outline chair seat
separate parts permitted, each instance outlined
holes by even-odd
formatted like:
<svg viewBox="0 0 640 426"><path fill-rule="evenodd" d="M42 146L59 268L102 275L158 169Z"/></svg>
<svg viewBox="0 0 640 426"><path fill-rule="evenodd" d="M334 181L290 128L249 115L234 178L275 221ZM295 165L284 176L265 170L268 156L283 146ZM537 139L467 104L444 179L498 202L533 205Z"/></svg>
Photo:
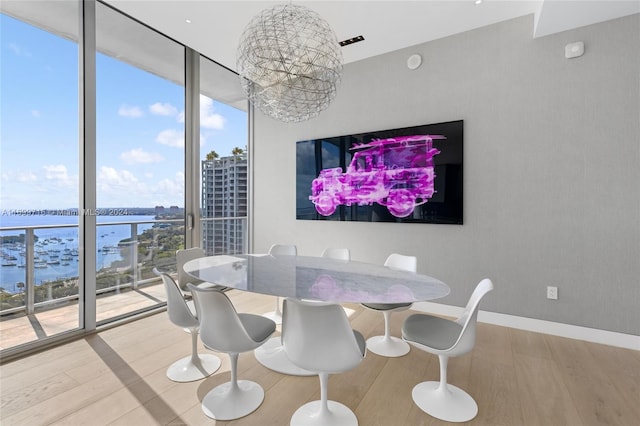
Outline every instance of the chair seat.
<svg viewBox="0 0 640 426"><path fill-rule="evenodd" d="M276 324L272 321L260 315L249 314L245 313L238 313L239 318L245 328L248 335L256 342L261 342L268 338L276 330Z"/></svg>
<svg viewBox="0 0 640 426"><path fill-rule="evenodd" d="M403 308L408 308L413 304L411 303L398 303L394 304L378 303L362 303L362 305L370 309L382 311L398 309Z"/></svg>
<svg viewBox="0 0 640 426"><path fill-rule="evenodd" d="M223 286L216 284L215 284L208 282L202 282L198 284L197 283L197 287L205 289L212 288L214 288L222 291L228 289L228 287Z"/></svg>
<svg viewBox="0 0 640 426"><path fill-rule="evenodd" d="M355 330L353 332L357 342L359 349L363 356L366 354L366 340L363 335L359 332Z"/></svg>
<svg viewBox="0 0 640 426"><path fill-rule="evenodd" d="M417 343L426 346L439 350L445 350L451 348L456 342L462 330L462 326L454 321L434 316L423 314L415 314L408 317L405 321L402 329L402 333L404 340Z"/></svg>
<svg viewBox="0 0 640 426"><path fill-rule="evenodd" d="M195 318L197 318L197 310L195 304L196 303L192 300L186 300L186 303L188 308Z"/></svg>

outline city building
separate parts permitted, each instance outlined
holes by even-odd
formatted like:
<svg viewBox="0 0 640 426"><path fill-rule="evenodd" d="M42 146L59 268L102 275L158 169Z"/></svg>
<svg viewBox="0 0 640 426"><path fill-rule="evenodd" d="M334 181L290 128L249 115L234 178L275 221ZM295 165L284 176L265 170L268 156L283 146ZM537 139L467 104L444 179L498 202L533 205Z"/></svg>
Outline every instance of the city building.
<svg viewBox="0 0 640 426"><path fill-rule="evenodd" d="M202 235L203 248L207 254L232 254L244 252L246 234L247 198L247 161L246 154L242 154L202 161Z"/></svg>

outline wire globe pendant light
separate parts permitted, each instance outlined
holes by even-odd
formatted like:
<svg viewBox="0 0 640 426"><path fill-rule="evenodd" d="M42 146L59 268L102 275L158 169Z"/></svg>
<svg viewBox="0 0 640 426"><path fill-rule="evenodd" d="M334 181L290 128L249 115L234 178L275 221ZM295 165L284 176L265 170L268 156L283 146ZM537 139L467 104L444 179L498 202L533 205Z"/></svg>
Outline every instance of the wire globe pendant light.
<svg viewBox="0 0 640 426"><path fill-rule="evenodd" d="M303 6L287 4L264 10L250 21L241 37L237 53L237 69L243 87L253 105L272 118L285 122L299 122L318 116L320 112L327 108L336 95L337 87L340 83L343 64L342 53L335 34L326 21L315 12Z"/></svg>

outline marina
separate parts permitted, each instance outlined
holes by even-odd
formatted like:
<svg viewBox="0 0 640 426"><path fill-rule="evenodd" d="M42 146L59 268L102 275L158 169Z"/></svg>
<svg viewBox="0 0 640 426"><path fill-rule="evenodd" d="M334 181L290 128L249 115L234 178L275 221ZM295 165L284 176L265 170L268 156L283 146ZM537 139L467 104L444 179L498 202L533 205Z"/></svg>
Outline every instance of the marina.
<svg viewBox="0 0 640 426"><path fill-rule="evenodd" d="M51 216L29 217L1 217L0 227L37 227L34 231L35 243L33 248L35 284L40 285L50 281L72 279L78 277L79 250L77 225L69 223L69 217ZM144 222L137 225L138 236L153 226L154 216L104 216L98 217L96 267L98 271L111 267L112 263L122 260L119 244L124 240L131 238L131 223ZM27 248L24 242L25 229L17 230L0 230L0 237L3 237L0 246L0 288L9 293L17 293L23 291L23 286L17 285L26 282L26 258Z"/></svg>

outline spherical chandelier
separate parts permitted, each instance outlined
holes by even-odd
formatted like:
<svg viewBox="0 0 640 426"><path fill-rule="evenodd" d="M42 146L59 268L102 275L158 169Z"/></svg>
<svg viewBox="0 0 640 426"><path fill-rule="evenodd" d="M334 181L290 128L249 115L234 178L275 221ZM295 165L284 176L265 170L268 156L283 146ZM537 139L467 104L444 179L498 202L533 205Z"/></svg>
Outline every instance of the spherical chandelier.
<svg viewBox="0 0 640 426"><path fill-rule="evenodd" d="M320 112L327 108L336 95L336 91L341 79L343 63L342 54L335 34L326 21L315 12L303 6L287 4L264 10L250 21L241 37L237 53L237 69L243 87L253 105L272 118L285 122L299 122L318 116Z"/></svg>

